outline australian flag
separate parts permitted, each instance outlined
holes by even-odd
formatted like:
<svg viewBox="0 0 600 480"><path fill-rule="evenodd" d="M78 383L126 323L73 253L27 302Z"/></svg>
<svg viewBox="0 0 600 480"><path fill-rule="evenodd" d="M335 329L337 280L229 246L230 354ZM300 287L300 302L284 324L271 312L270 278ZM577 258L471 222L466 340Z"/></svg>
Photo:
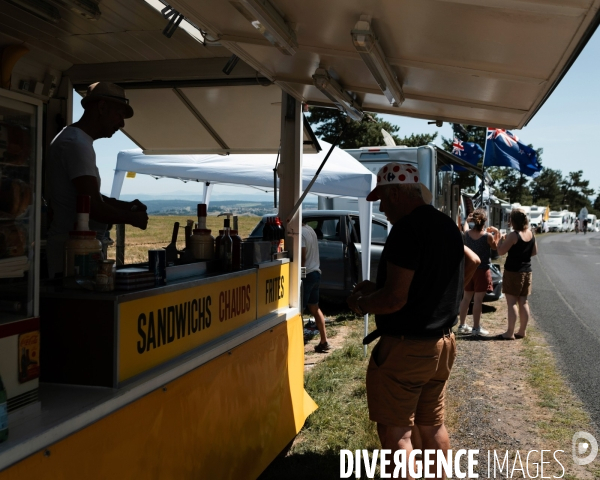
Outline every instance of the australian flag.
<svg viewBox="0 0 600 480"><path fill-rule="evenodd" d="M510 167L518 170L525 175L535 178L540 174L542 166L539 166L537 153L535 150L520 142L517 136L506 130L492 128L488 128L484 161L484 166L495 166Z"/></svg>

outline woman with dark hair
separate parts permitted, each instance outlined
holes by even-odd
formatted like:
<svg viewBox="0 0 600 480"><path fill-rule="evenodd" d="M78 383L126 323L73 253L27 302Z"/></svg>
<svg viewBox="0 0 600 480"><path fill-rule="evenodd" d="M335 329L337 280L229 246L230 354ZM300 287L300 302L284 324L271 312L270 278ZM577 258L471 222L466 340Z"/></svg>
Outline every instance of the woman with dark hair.
<svg viewBox="0 0 600 480"><path fill-rule="evenodd" d="M460 308L460 323L458 329L459 333L470 333L474 335L486 335L490 333L480 325L483 298L488 291L493 291L493 286L490 265L491 249L496 250L500 235L498 230L494 227L484 228L487 218L485 209L478 209L468 215L463 228L465 240L465 245L478 255L481 262L470 281L466 285ZM469 327L465 322L471 300L473 298L473 328ZM473 223L473 229L470 228L470 223Z"/></svg>
<svg viewBox="0 0 600 480"><path fill-rule="evenodd" d="M501 242L498 247L498 252L501 256L508 252L503 275L503 292L506 297L508 308L508 324L507 331L503 334L498 335L497 339L506 340L511 340L524 337L530 314L527 298L531 293L532 278L531 257L537 255L537 245L533 233L530 229L527 215L523 209L518 208L512 210L510 216L510 224L514 230L507 235L502 237ZM517 312L520 320L519 330L515 334Z"/></svg>

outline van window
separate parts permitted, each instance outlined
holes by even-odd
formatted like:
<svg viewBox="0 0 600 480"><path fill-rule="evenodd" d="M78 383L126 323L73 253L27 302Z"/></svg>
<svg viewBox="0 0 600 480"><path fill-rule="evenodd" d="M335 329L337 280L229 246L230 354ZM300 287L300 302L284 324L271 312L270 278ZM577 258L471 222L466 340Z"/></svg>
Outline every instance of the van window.
<svg viewBox="0 0 600 480"><path fill-rule="evenodd" d="M385 160L390 158L388 152L365 152L360 154L360 159L363 160Z"/></svg>
<svg viewBox="0 0 600 480"><path fill-rule="evenodd" d="M385 244L388 234L387 229L387 225L383 225L378 223L372 222L372 243L381 244Z"/></svg>

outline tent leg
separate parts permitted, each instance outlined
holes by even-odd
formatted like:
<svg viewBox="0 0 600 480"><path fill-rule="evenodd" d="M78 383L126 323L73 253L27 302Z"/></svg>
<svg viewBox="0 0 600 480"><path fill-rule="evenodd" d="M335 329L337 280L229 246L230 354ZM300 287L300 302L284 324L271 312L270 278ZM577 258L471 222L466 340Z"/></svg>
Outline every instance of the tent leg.
<svg viewBox="0 0 600 480"><path fill-rule="evenodd" d="M284 220L288 218L301 194L302 179L303 119L301 103L287 93L282 92L281 131L280 185L279 214L280 218ZM297 214L286 223L286 247L291 257L290 270L290 307L299 307L300 287L301 232L302 209L300 208Z"/></svg>
<svg viewBox="0 0 600 480"><path fill-rule="evenodd" d="M115 226L116 230L116 266L125 265L124 257L125 251L125 224L118 224Z"/></svg>

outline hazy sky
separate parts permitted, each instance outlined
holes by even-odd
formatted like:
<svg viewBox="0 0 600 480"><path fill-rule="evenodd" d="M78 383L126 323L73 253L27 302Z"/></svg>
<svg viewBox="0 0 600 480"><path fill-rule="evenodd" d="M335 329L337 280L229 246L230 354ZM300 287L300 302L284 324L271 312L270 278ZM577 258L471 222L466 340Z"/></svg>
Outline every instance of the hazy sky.
<svg viewBox="0 0 600 480"><path fill-rule="evenodd" d="M600 166L595 139L600 129L600 96L598 89L600 74L600 31L597 31L568 73L527 127L515 132L523 142L545 149L542 158L543 166L561 170L565 175L570 171L583 170L585 179L590 180L591 187L600 192ZM137 147L123 134L119 132L110 139L103 139L95 142L97 162L102 178L102 193L110 193L117 155L120 150ZM147 176L139 175L134 179L125 179L122 194L154 193L160 195L176 192L201 195L201 184L184 183L178 180L168 179L156 180ZM441 143L441 136L452 137L451 127L445 123L441 129L427 123L427 121L398 116L384 115L385 119L400 127L399 136L405 136L414 133L426 133L439 132L437 143ZM234 193L239 195L260 193L252 189L215 185L213 195ZM78 97L75 102L74 115L76 121L82 112ZM271 195L264 195L268 201Z"/></svg>

